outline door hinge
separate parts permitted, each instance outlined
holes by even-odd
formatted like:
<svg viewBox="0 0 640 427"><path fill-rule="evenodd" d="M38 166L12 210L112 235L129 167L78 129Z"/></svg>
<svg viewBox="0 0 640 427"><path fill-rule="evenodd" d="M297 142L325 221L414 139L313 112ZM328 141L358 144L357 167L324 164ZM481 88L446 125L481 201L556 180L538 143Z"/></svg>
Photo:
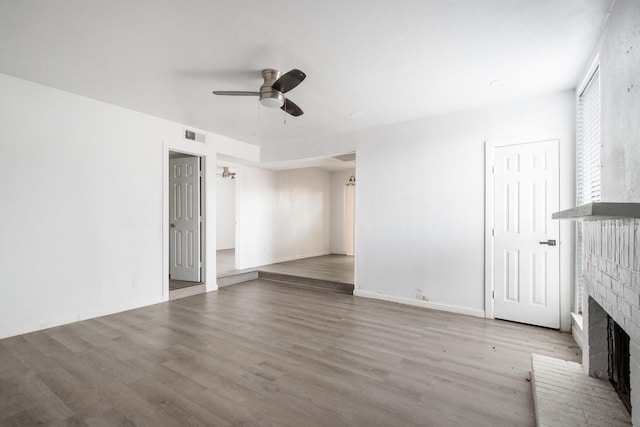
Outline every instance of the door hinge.
<svg viewBox="0 0 640 427"><path fill-rule="evenodd" d="M495 236L495 230L493 227L491 232L492 236Z"/></svg>
<svg viewBox="0 0 640 427"><path fill-rule="evenodd" d="M493 289L492 294L492 299L495 299L495 292Z"/></svg>
<svg viewBox="0 0 640 427"><path fill-rule="evenodd" d="M493 175L494 173L495 175L495 168L493 165L491 169Z"/></svg>

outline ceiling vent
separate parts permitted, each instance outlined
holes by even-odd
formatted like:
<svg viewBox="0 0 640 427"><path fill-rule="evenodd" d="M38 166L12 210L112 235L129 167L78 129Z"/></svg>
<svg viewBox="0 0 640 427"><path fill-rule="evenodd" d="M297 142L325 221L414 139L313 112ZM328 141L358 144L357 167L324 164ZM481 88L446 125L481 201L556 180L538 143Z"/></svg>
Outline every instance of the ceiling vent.
<svg viewBox="0 0 640 427"><path fill-rule="evenodd" d="M197 133L197 132L186 129L185 130L185 139L198 142L205 143L205 135L201 133Z"/></svg>

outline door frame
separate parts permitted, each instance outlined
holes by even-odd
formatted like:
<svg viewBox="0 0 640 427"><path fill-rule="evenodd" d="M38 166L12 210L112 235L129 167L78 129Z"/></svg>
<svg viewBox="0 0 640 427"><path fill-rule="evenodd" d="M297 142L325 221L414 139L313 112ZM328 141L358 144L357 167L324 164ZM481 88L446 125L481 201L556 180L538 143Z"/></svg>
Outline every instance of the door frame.
<svg viewBox="0 0 640 427"><path fill-rule="evenodd" d="M206 176L215 176L216 160L217 153L210 144L191 141L178 137L168 141L163 141L162 152L162 277L162 295L164 300L168 300L169 296L169 177L170 170L169 163L170 151L200 157L203 177L201 184L201 205L203 222L201 228L202 272L201 281L207 292L218 289L216 282L216 257L206 250L207 242L215 241L215 186L208 186Z"/></svg>
<svg viewBox="0 0 640 427"><path fill-rule="evenodd" d="M573 159L575 159L575 134L570 132L559 132L550 134L535 135L531 137L523 137L505 138L485 141L485 318L494 319L494 302L493 298L494 284L494 239L492 233L494 222L494 197L493 188L494 184L493 165L495 148L511 145L517 145L552 140L558 140L559 156L559 206L560 210L571 208L575 203L575 165ZM571 306L574 276L574 267L573 258L574 254L573 241L574 230L570 221L560 221L560 231L558 243L560 250L559 280L560 288L559 300L560 314L560 331L571 331Z"/></svg>

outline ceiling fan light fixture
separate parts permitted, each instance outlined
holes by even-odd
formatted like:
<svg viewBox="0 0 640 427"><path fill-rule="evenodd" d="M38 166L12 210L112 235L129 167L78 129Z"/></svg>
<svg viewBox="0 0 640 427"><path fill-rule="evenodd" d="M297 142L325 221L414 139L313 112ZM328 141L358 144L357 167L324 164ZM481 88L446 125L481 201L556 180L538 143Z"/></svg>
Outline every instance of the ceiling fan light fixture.
<svg viewBox="0 0 640 427"><path fill-rule="evenodd" d="M280 93L276 91L265 92L261 93L260 97L260 101L263 106L270 108L281 108L284 104L284 96Z"/></svg>

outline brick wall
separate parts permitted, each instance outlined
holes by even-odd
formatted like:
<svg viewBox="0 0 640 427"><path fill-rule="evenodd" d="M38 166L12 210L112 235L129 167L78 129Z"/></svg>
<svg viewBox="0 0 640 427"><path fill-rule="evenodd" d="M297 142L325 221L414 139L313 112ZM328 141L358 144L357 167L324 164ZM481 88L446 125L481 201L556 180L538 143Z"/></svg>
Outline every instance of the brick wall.
<svg viewBox="0 0 640 427"><path fill-rule="evenodd" d="M598 308L593 306L593 300L619 324L630 337L631 367L631 394L633 425L640 426L640 219L609 219L588 221L584 221L584 238L583 271L587 293L592 298L588 300L589 344L593 349L590 353L589 372L595 376L601 376L603 367L607 362L602 360L602 339L601 327L604 322L599 321Z"/></svg>

